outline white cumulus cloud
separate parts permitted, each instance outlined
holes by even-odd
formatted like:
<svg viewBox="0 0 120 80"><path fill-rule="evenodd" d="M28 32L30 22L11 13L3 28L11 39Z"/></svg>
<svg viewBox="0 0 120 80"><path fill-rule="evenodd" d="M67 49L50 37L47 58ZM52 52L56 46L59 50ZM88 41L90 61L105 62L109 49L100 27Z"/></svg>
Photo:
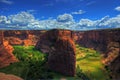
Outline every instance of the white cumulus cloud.
<svg viewBox="0 0 120 80"><path fill-rule="evenodd" d="M119 6L115 8L115 10L120 11L120 6Z"/></svg>
<svg viewBox="0 0 120 80"><path fill-rule="evenodd" d="M59 15L57 18L58 23L59 22L66 22L73 21L73 16L70 14L66 14L66 13L62 15Z"/></svg>
<svg viewBox="0 0 120 80"><path fill-rule="evenodd" d="M78 10L80 11L73 12L70 14L84 14L86 12L82 10Z"/></svg>
<svg viewBox="0 0 120 80"><path fill-rule="evenodd" d="M8 18L8 20L12 21L11 22L11 23L23 25L28 25L30 22L34 21L34 16L26 12L22 12L20 13L19 13L15 15L10 15Z"/></svg>
<svg viewBox="0 0 120 80"><path fill-rule="evenodd" d="M107 28L107 26L111 27L120 28L120 15L115 16L117 17L109 18L109 20L107 20L102 24L101 22L102 25L100 26L106 26Z"/></svg>
<svg viewBox="0 0 120 80"><path fill-rule="evenodd" d="M77 24L79 24L78 27L84 27L88 29L88 30L91 29L98 29L111 28L120 28L120 15L118 15L115 17L110 18L109 16L106 16L102 18L99 20L93 20L95 21L88 19L81 19L79 23Z"/></svg>
<svg viewBox="0 0 120 80"><path fill-rule="evenodd" d="M4 16L0 16L0 29L2 27L4 29L36 29L37 27L37 29L41 27L42 26L38 26L40 25L39 21L35 19L33 15L27 12L20 12L20 13L13 15L7 16L9 17Z"/></svg>
<svg viewBox="0 0 120 80"><path fill-rule="evenodd" d="M69 14L57 15L59 16L55 19L51 18L44 20L39 20L35 19L35 18L32 13L31 15L29 12L20 12L20 13L8 16L0 16L0 29L7 29L16 30L14 29L19 30L41 30L56 29L54 28L58 29L62 29L77 30L90 30L97 29L112 28L120 28L120 15L118 15L114 17L112 17L106 16L98 20L82 19L79 20L79 22L75 22L75 21L72 15L70 14Z"/></svg>

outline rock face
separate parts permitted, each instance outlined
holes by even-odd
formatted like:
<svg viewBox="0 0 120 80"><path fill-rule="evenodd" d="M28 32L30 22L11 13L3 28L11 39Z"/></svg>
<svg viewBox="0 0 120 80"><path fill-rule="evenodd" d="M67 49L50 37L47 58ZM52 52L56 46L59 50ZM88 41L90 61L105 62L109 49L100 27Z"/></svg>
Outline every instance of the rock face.
<svg viewBox="0 0 120 80"><path fill-rule="evenodd" d="M119 80L120 78L120 53L119 56L118 56L113 60L109 66L112 72L112 76L114 80Z"/></svg>
<svg viewBox="0 0 120 80"><path fill-rule="evenodd" d="M3 43L3 33L4 32L0 31L0 45L4 44Z"/></svg>
<svg viewBox="0 0 120 80"><path fill-rule="evenodd" d="M23 80L23 79L14 75L2 73L0 73L0 80Z"/></svg>
<svg viewBox="0 0 120 80"><path fill-rule="evenodd" d="M47 31L4 31L5 40L10 41L8 42L12 45L35 45L36 44L36 46L36 48L40 50L44 53L51 53L55 50L59 50L55 48L55 43L57 46L56 42L62 39L63 39L63 36L68 38L70 39L74 39L76 43L84 47L86 47L94 49L104 54L105 60L104 58L103 63L107 64L108 65L112 68L111 65L118 66L118 64L113 64L114 60L115 62L117 58L120 53L119 50L120 52L120 29L111 29L107 30L101 30L85 31L78 31L70 32L72 31L63 30L55 31L57 30L49 31L46 33L45 32ZM64 39L64 42L66 42L67 38L66 40ZM38 41L38 43L37 44L35 43ZM2 39L0 36L0 40ZM118 62L120 62L119 59Z"/></svg>
<svg viewBox="0 0 120 80"><path fill-rule="evenodd" d="M100 30L94 31L96 30L92 31L88 31L82 32L76 33L78 32L74 33L78 36L80 36L76 41L77 43L85 47L91 48L103 53L105 53L109 51L111 45L112 46L114 47L115 43L118 47L119 46L120 40L120 35L119 37L120 31L120 29L114 29L116 30L109 29L111 30Z"/></svg>
<svg viewBox="0 0 120 80"><path fill-rule="evenodd" d="M82 36L77 38L79 39L76 40L77 43L85 47L91 48L96 50L104 54L104 55L106 59L104 61L105 64L109 64L111 62L119 55L120 45L120 38L119 33L120 35L120 29L115 29L111 30L112 29L108 30L104 30L92 31L88 31L76 34L78 35L76 36L80 35L78 36Z"/></svg>
<svg viewBox="0 0 120 80"><path fill-rule="evenodd" d="M55 30L51 30L42 35L40 39L37 43L36 45L36 49L37 49L43 52L43 53L47 53L49 54L48 59L48 65L50 69L61 73L65 75L74 76L75 76L75 66L76 62L75 53L75 47L74 43L72 39L72 35L73 36L71 31L63 30L59 30L53 29Z"/></svg>
<svg viewBox="0 0 120 80"><path fill-rule="evenodd" d="M10 30L6 31L4 31L4 34L5 40L9 41L9 44L12 45L23 45L27 46L31 45L35 45L38 40L38 36L41 34L42 34L43 31L36 31L32 30L34 31L24 30L26 31L22 30L23 31L19 30L8 31Z"/></svg>
<svg viewBox="0 0 120 80"><path fill-rule="evenodd" d="M11 63L17 62L18 61L14 55L12 53L14 49L13 48L13 47L8 44L8 41L0 41L1 42L2 42L0 45L0 68L7 66ZM0 34L1 39L3 36L4 35L1 36ZM3 40L2 38L1 40ZM0 30L0 32L1 32L1 31Z"/></svg>
<svg viewBox="0 0 120 80"><path fill-rule="evenodd" d="M114 78L113 80L119 80L120 78L119 74L120 76L120 29L110 29L108 30L104 30L92 31L80 32L76 32L75 34L77 37L76 42L81 45L85 47L91 48L96 50L104 54L104 58L102 62L108 66L111 70L113 74L112 75L113 79Z"/></svg>

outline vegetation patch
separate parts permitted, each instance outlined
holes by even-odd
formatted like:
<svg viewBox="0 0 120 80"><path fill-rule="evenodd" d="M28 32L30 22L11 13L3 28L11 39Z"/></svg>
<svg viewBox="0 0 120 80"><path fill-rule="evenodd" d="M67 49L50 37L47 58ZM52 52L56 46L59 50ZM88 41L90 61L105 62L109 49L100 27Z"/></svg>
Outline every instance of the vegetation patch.
<svg viewBox="0 0 120 80"><path fill-rule="evenodd" d="M24 47L26 46L14 46L14 50L13 54L19 59L19 62L11 64L10 66L0 69L0 72L8 73L9 74L13 74L21 77L26 80L34 79L39 77L42 76L44 76L41 78L45 78L43 77L47 78L46 75L41 74L45 72L44 70L46 61L47 54L44 54L38 51L33 47L35 46Z"/></svg>
<svg viewBox="0 0 120 80"><path fill-rule="evenodd" d="M7 67L3 68L0 69L0 72L8 73L9 74L13 74L17 76L21 77L25 80L29 80L44 79L55 79L53 80L59 79L57 80L62 79L67 79L71 80L76 79L82 80L82 78L87 78L83 73L82 73L80 68L78 69L77 67L77 74L79 74L74 77L66 76L56 72L54 72L48 69L46 62L47 62L47 56L49 55L42 53L34 48L34 46L27 46L29 47L21 46L14 46L14 50L13 54L20 60L20 62L14 63ZM84 75L85 76L82 76L80 75Z"/></svg>
<svg viewBox="0 0 120 80"><path fill-rule="evenodd" d="M16 63L14 63L7 67L3 68L0 69L0 72L8 73L9 74L13 74L23 78L24 80L28 80L45 79L49 79L58 80L62 79L71 80L107 80L108 78L107 72L105 71L104 66L101 62L101 57L99 53L94 50L86 48L81 47L78 45L76 45L76 61L77 59L76 66L76 76L74 77L66 76L56 72L54 72L48 69L48 67L46 63L47 61L47 54L42 53L34 48L34 46L27 46L29 47L21 46L14 46L14 54L20 61Z"/></svg>
<svg viewBox="0 0 120 80"><path fill-rule="evenodd" d="M76 62L77 66L79 66L81 68L83 73L87 75L90 79L91 80L110 80L108 74L109 73L105 70L104 66L101 61L102 59L102 57L99 52L96 51L92 49L82 47L78 45L76 45L76 56L77 64Z"/></svg>

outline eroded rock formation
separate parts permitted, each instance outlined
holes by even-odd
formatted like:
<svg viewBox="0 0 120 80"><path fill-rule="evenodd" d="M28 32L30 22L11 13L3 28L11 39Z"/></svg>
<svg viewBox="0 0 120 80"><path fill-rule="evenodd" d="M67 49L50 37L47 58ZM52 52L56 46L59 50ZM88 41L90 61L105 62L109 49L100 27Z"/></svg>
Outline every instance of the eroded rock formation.
<svg viewBox="0 0 120 80"><path fill-rule="evenodd" d="M37 49L43 52L43 53L47 53L49 54L48 59L48 65L50 69L61 73L65 75L74 76L75 76L75 66L76 62L75 53L75 45L72 39L72 35L73 36L71 31L64 30L60 30L54 29L55 30L51 30L42 35L39 41L38 41L36 45L36 49Z"/></svg>
<svg viewBox="0 0 120 80"><path fill-rule="evenodd" d="M103 58L102 62L109 67L112 73L112 75L111 75L113 79L114 80L119 80L120 78L119 74L120 76L120 29L110 29L108 30L98 30L94 31L96 30L92 31L80 32L75 33L77 36L77 40L76 42L84 47L86 47L94 49L102 53L103 53L104 57L104 60ZM79 37L80 36L82 37Z"/></svg>
<svg viewBox="0 0 120 80"><path fill-rule="evenodd" d="M73 31L75 32L67 31L66 30L59 32L61 31L52 32L48 31L49 32L45 33L46 31L26 31L28 32L24 31L6 31L4 32L5 38L5 40L8 40L10 44L15 45L35 45L38 40L39 40L39 41L36 46L36 48L37 48L43 52L46 53L52 52L55 48L56 50L54 43L55 45L56 41L60 40L61 42L61 37L65 37L67 36L69 38L74 39L76 43L84 47L86 47L94 49L102 53L103 53L105 58L104 57L103 63L105 63L105 64L110 66L111 68L111 65L114 65L114 67L120 65L118 64L113 64L114 60L115 62L117 58L120 53L119 50L120 52L120 29L111 29L107 30L101 30L85 31ZM120 62L119 60L116 61ZM66 42L65 39L64 42Z"/></svg>
<svg viewBox="0 0 120 80"><path fill-rule="evenodd" d="M15 30L11 31L7 30L9 31L4 31L5 40L9 41L9 44L12 45L25 45L26 46L35 45L38 40L39 35L41 35L43 31L36 31L32 30L34 31L24 30L20 31L22 30Z"/></svg>
<svg viewBox="0 0 120 80"><path fill-rule="evenodd" d="M92 31L81 32L80 35L79 34L78 32L77 36L81 36L82 37L78 37L78 40L77 38L76 42L84 47L86 47L94 49L104 54L105 58L104 62L105 64L109 64L111 62L119 55L120 45L120 34L119 36L120 32L120 29L113 29L108 30L104 30Z"/></svg>
<svg viewBox="0 0 120 80"><path fill-rule="evenodd" d="M3 38L4 37L3 35L0 35L0 38L1 38L3 39L1 39L0 40L1 44L0 45L0 68L8 66L10 64L18 61L14 55L12 53L14 49L13 48L11 45L9 45L8 41L4 41ZM2 33L1 30L0 33Z"/></svg>
<svg viewBox="0 0 120 80"><path fill-rule="evenodd" d="M108 46L111 46L112 44L109 45L109 43L113 42L117 42L117 44L120 40L120 35L119 37L120 31L120 29L116 30L118 29L114 30L113 28L113 30L112 29L108 30L98 30L94 31L96 30L92 31L86 31L82 33L78 33L77 36L82 36L77 39L77 43L85 47L92 48L98 51L102 52L106 52L108 50Z"/></svg>

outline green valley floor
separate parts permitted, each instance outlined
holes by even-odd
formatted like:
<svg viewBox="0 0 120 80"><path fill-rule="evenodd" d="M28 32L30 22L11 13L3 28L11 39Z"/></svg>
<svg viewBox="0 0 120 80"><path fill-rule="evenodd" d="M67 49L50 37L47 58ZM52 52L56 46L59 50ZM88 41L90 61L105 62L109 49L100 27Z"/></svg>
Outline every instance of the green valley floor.
<svg viewBox="0 0 120 80"><path fill-rule="evenodd" d="M61 80L59 79L68 80L110 80L108 74L109 73L105 70L104 66L101 61L102 59L100 53L94 50L82 47L76 44L76 76L74 77L65 76L59 73L49 70L46 64L48 55L40 52L33 47L35 46L26 46L28 47L22 46L14 46L14 54L20 61L16 63L14 63L7 67L3 68L0 69L0 73L1 72L9 74L13 74L22 78L25 80L48 79Z"/></svg>

